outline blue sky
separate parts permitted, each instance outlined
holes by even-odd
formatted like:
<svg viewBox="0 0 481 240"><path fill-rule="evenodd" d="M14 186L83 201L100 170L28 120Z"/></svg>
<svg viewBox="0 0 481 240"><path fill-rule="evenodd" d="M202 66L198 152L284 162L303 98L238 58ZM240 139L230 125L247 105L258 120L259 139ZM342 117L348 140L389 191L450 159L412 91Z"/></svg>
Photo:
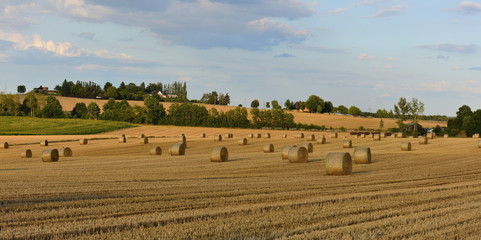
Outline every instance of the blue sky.
<svg viewBox="0 0 481 240"><path fill-rule="evenodd" d="M0 17L0 92L15 92L18 84L25 84L28 90L40 85L52 88L65 79L97 82L102 85L108 81L117 86L123 81L127 83L187 81L189 98L199 99L203 94L214 90L230 94L233 105L249 103L254 99L264 101L306 100L311 93L331 101L336 105L357 106L364 111L375 111L380 108L392 109L400 97L416 98L425 103L425 114L441 114L453 116L461 105L468 104L474 109L481 108L481 67L479 45L481 37L481 1L398 0L318 1L288 0L246 0L242 1L212 0L110 1L104 0L41 0L33 1L1 0Z"/></svg>

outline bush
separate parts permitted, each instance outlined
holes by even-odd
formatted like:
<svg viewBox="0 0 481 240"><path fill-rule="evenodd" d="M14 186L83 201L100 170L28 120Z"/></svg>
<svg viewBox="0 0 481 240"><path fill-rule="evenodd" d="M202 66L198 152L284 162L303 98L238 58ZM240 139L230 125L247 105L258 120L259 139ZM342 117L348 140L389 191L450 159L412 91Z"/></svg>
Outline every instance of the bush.
<svg viewBox="0 0 481 240"><path fill-rule="evenodd" d="M64 115L61 104L60 103L54 96L48 96L46 100L47 100L47 104L45 106L42 111L42 116L45 118L60 118L64 117Z"/></svg>

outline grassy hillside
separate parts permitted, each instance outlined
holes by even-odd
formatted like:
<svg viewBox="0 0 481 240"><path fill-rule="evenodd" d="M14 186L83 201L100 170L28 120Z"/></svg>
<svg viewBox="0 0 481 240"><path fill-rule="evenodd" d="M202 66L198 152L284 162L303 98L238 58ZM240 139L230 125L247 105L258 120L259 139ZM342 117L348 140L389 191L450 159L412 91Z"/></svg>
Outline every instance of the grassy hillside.
<svg viewBox="0 0 481 240"><path fill-rule="evenodd" d="M128 123L108 121L96 120L72 119L48 119L29 117L20 117L0 116L0 135L74 135L93 134L105 132L134 127L134 125Z"/></svg>

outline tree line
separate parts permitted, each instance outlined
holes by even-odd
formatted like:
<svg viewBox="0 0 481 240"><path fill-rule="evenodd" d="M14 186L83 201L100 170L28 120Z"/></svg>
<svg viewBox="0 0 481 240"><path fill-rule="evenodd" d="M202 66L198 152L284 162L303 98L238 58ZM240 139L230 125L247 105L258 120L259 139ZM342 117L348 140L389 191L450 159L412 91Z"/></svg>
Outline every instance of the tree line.
<svg viewBox="0 0 481 240"><path fill-rule="evenodd" d="M18 95L2 95L0 99L0 115L17 116L27 116L49 118L71 118L94 119L108 120L142 124L188 126L217 127L242 128L259 128L263 127L282 128L292 128L296 126L293 115L280 110L256 110L252 111L252 122L248 118L248 112L246 108L239 107L225 112L213 108L209 110L204 106L187 102L173 104L167 109L165 109L158 94L146 95L144 99L144 106L132 106L124 99L120 101L110 98L102 107L102 112L97 103L93 102L87 105L83 102L77 103L71 112L65 112L57 98L53 96L47 96L30 92L21 103Z"/></svg>
<svg viewBox="0 0 481 240"><path fill-rule="evenodd" d="M447 123L448 127L447 131L449 135L454 136L458 135L463 131L469 137L476 133L481 133L481 108L473 112L468 105L462 105L456 113L456 117L449 119Z"/></svg>

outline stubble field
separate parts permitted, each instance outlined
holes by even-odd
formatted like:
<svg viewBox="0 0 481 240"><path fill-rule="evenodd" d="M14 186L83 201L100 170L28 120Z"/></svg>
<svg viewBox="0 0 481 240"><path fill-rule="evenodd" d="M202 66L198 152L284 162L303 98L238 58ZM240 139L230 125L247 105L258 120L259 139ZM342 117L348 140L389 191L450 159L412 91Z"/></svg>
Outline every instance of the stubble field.
<svg viewBox="0 0 481 240"><path fill-rule="evenodd" d="M281 159L280 152L283 145L299 144L307 140L293 138L294 131L277 131L199 128L160 126L145 126L86 137L101 139L90 141L88 145L80 145L76 140L83 136L3 136L0 141L8 141L12 146L8 149L0 149L0 239L106 239L353 239L382 239L429 238L433 239L476 238L481 234L481 169L476 139L444 138L432 139L428 145L419 145L416 139L401 139L387 138L375 143L371 138L356 139L346 134L337 139L327 139L327 144L321 145L314 143L314 152L310 154L308 163L293 164ZM327 176L325 172L325 159L328 152L353 152L354 148L342 149L343 136L353 140L353 147L371 147L373 164L353 166L353 174L349 176ZM45 163L40 160L41 149L58 148L71 147L74 155L54 163ZM186 156L171 157L166 151L180 133L185 133L187 140ZM229 148L229 161L222 163L209 162L210 149L219 144ZM272 139L248 139L248 146L237 146L237 140L251 133L272 133ZM218 142L213 142L213 134L234 133L234 138ZM413 142L413 152L402 152L399 145L403 141ZM147 153L152 146L162 146L162 156L151 156ZM20 159L20 151L27 148L33 150L33 159ZM141 145L136 137L142 133L151 137L148 145ZM262 148L265 143L274 143L275 153L263 153ZM56 141L48 147L40 147L39 142L42 138ZM118 143L116 136L123 133L128 136L127 143ZM207 138L201 139L198 134L206 132ZM289 134L287 139L280 138L283 133ZM329 133L313 132L318 136Z"/></svg>

